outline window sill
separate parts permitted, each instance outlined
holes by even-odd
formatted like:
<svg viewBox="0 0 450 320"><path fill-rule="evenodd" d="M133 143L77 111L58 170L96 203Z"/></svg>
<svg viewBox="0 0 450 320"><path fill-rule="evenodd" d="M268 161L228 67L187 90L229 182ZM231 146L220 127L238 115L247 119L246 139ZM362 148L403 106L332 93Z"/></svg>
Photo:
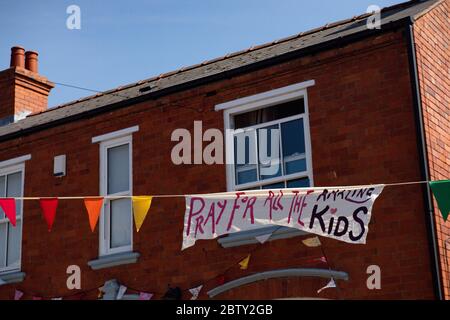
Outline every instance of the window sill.
<svg viewBox="0 0 450 320"><path fill-rule="evenodd" d="M0 286L15 283L22 282L24 279L26 275L24 272L19 271L15 271L13 272L2 274L0 274Z"/></svg>
<svg viewBox="0 0 450 320"><path fill-rule="evenodd" d="M102 256L97 259L89 261L88 264L93 270L97 270L112 267L121 265L128 264L136 263L140 255L138 252L126 252L124 253L114 254L110 255Z"/></svg>
<svg viewBox="0 0 450 320"><path fill-rule="evenodd" d="M259 229L253 230L234 233L218 239L219 244L224 248L228 248L240 246L244 245L255 244L259 243L255 237L267 234L272 232L271 237L267 241L267 242L280 239L285 239L308 234L308 233L294 228L274 226L270 226Z"/></svg>

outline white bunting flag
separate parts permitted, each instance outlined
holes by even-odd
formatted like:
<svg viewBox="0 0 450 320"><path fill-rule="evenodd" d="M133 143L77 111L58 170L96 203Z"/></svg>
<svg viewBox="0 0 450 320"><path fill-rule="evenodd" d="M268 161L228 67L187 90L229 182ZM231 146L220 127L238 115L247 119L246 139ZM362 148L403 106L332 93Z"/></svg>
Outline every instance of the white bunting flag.
<svg viewBox="0 0 450 320"><path fill-rule="evenodd" d="M204 285L200 285L200 286L190 289L189 290L192 295L191 300L196 300L198 297L203 286Z"/></svg>
<svg viewBox="0 0 450 320"><path fill-rule="evenodd" d="M317 291L318 294L325 289L330 288L335 288L336 286L336 284L333 278L331 278L331 279L326 286L325 286L321 288Z"/></svg>
<svg viewBox="0 0 450 320"><path fill-rule="evenodd" d="M257 241L261 243L262 244L264 243L271 237L272 233L268 233L270 234L266 234L258 236L255 237Z"/></svg>
<svg viewBox="0 0 450 320"><path fill-rule="evenodd" d="M127 289L127 287L123 285L120 285L116 298L116 300L121 300L123 297Z"/></svg>

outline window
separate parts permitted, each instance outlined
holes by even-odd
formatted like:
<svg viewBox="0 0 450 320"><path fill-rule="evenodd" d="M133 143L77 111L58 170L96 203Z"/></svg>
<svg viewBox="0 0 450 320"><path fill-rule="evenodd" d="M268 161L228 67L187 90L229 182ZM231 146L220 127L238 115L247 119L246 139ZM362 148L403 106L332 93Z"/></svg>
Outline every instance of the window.
<svg viewBox="0 0 450 320"><path fill-rule="evenodd" d="M21 251L22 229L23 220L22 216L22 200L16 200L16 225L15 227L11 224L0 207L0 273L7 273L20 270L21 264ZM0 197L23 197L23 186L24 164L20 164L0 169Z"/></svg>
<svg viewBox="0 0 450 320"><path fill-rule="evenodd" d="M257 189L296 188L314 186L313 177L308 112L308 101L306 88L314 85L315 81L311 80L220 104L215 107L216 111L224 110L224 120L226 151L227 191ZM258 242L255 238L255 234L260 235L272 232L271 240L294 237L305 233L294 228L268 226L260 229L230 234L218 240L223 247L232 247ZM262 158L260 154L270 156L272 161L268 163L266 156ZM277 149L271 150L273 145Z"/></svg>
<svg viewBox="0 0 450 320"><path fill-rule="evenodd" d="M241 99L216 106L216 110L224 110L226 134L227 174L228 191L240 190L307 187L313 185L312 165L307 102L306 87L314 84L313 80ZM268 163L268 158L273 160Z"/></svg>
<svg viewBox="0 0 450 320"><path fill-rule="evenodd" d="M104 200L104 206L100 223L100 255L106 255L129 251L132 251L132 239L133 235L132 222L132 207L130 198L119 198L122 196L132 196L132 137L130 135L101 142L100 147L100 194L104 196L114 196L119 197L116 199L112 198Z"/></svg>

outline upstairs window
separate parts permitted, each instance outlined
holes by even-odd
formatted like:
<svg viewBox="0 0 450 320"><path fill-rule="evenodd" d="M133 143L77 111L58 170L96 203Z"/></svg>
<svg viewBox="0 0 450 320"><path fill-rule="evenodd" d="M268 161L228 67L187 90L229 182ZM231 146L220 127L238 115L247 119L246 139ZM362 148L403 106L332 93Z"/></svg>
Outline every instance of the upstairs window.
<svg viewBox="0 0 450 320"><path fill-rule="evenodd" d="M23 218L22 217L22 200L16 200L16 225L15 227L11 224L0 207L0 273L6 273L20 270L21 264L21 253L22 231ZM0 169L0 197L23 197L23 179L24 165L17 165L8 168Z"/></svg>
<svg viewBox="0 0 450 320"><path fill-rule="evenodd" d="M106 196L100 220L100 239L99 252L101 256L125 252L131 252L133 248L132 207L131 201L133 181L132 166L132 133L139 130L138 126L127 128L91 138L93 143L100 143L100 195Z"/></svg>
<svg viewBox="0 0 450 320"><path fill-rule="evenodd" d="M313 186L313 176L306 87L313 85L315 81L301 83L239 99L216 106L216 110L224 110L226 137L227 178L227 187L228 191L239 190L270 189L285 188L297 188Z"/></svg>

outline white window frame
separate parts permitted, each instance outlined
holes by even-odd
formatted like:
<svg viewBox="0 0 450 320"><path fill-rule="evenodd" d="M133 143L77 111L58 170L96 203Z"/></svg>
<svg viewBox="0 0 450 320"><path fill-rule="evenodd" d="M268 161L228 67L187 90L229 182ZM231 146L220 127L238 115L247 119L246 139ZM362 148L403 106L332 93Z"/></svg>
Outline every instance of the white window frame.
<svg viewBox="0 0 450 320"><path fill-rule="evenodd" d="M10 174L21 172L21 193L23 197L24 191L25 164L25 162L8 166L4 166L12 163L16 163L22 161L28 160L32 157L28 155L21 157L1 162L0 165L0 176L6 176ZM19 255L19 260L18 264L13 265L0 268L0 275L18 271L21 271L22 253L23 225L23 200L19 200L21 201L20 211L20 215L17 215L18 211L16 214L16 220L17 222L21 221L22 225L20 234ZM2 219L0 219L0 223L9 223L9 220L6 216ZM8 237L6 241L6 245L8 245ZM7 250L5 250L5 254L7 254ZM7 186L7 179L5 183Z"/></svg>
<svg viewBox="0 0 450 320"><path fill-rule="evenodd" d="M307 88L315 84L314 80L307 81L295 84L239 99L216 105L215 111L224 111L224 117L226 164L227 191L233 191L245 189L258 188L265 185L303 178L309 178L310 186L314 186L312 160L311 141L310 137L309 116ZM234 132L240 131L251 128L256 129L297 119L303 119L306 158L307 164L307 171L252 182L236 185L236 180L234 161ZM245 128L235 130L234 125L234 116L239 114L261 109L296 100L302 98L304 99L304 113L268 122Z"/></svg>
<svg viewBox="0 0 450 320"><path fill-rule="evenodd" d="M132 144L132 136L130 135L120 137L108 140L103 140L100 144L100 196L132 196L133 180ZM107 163L108 149L115 147L121 146L126 144L129 144L129 189L130 190L108 195L107 192ZM110 199L105 199L100 218L100 230L99 234L100 238L99 255L103 256L125 252L131 252L133 249L133 219L132 208L130 212L131 241L129 245L115 248L111 248L110 219L110 214L106 214L110 209Z"/></svg>

